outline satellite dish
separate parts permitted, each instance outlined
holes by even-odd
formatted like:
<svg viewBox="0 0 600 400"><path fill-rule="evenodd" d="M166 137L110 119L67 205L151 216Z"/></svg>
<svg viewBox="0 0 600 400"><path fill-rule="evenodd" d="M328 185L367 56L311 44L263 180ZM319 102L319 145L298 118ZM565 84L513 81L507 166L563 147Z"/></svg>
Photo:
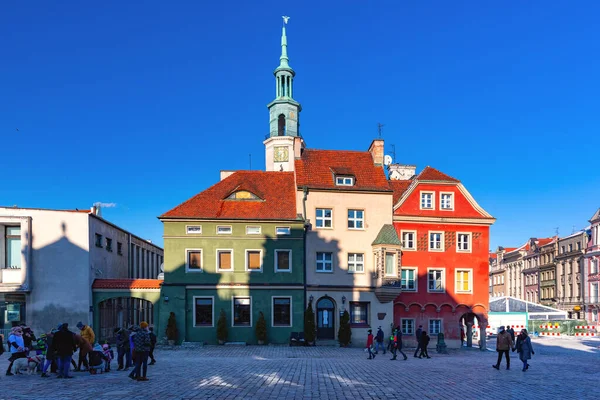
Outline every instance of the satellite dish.
<svg viewBox="0 0 600 400"><path fill-rule="evenodd" d="M388 165L392 164L392 160L393 161L391 156L389 155L385 155L384 158L384 165L388 166Z"/></svg>

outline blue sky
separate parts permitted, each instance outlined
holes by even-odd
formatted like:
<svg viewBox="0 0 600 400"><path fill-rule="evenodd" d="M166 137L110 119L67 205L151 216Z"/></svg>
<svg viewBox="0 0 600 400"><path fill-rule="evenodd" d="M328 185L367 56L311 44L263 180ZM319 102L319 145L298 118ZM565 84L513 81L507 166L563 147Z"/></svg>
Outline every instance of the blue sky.
<svg viewBox="0 0 600 400"><path fill-rule="evenodd" d="M263 137L268 133L267 104L274 98L275 86L272 70L278 65L281 15L290 15L288 38L290 63L297 73L293 96L302 103L301 131L310 148L366 150L382 122L388 154L395 143L397 162L417 164L419 170L428 164L460 179L480 204L499 220L492 228L490 247L519 245L529 237L570 234L573 227L583 227L600 204L600 170L598 160L600 42L597 27L598 2L537 1L485 4L481 2L321 1L283 2L222 1L218 2L110 1L99 2L61 1L4 2L0 10L1 61L0 65L1 205L58 208L85 208L98 201L118 205L104 210L104 217L162 245L162 225L156 217L217 181L220 169L247 169L252 154L252 169L264 169Z"/></svg>

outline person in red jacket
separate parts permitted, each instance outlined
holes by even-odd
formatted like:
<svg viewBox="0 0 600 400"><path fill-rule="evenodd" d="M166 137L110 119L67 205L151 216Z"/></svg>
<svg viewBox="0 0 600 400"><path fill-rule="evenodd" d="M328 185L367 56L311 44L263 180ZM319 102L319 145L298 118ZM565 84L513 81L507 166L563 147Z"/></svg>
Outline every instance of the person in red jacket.
<svg viewBox="0 0 600 400"><path fill-rule="evenodd" d="M374 344L374 339L371 328L370 330L369 328L368 333L367 342L366 347L369 353L369 358L367 359L373 359L375 358L375 354L372 352L373 342Z"/></svg>

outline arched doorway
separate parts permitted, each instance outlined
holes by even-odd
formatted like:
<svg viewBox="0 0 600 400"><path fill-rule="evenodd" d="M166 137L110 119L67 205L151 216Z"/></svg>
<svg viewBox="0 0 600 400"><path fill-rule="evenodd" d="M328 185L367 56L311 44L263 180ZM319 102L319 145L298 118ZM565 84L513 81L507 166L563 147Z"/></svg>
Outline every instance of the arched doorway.
<svg viewBox="0 0 600 400"><path fill-rule="evenodd" d="M114 329L118 327L125 328L131 325L139 325L142 321L146 321L149 325L153 325L153 303L144 299L128 297L117 297L108 299L100 302L98 306L99 314L99 329L95 332L99 335L98 342L106 340L112 341L114 334Z"/></svg>
<svg viewBox="0 0 600 400"><path fill-rule="evenodd" d="M317 338L322 339L335 339L335 305L332 299L328 297L322 297L317 303Z"/></svg>

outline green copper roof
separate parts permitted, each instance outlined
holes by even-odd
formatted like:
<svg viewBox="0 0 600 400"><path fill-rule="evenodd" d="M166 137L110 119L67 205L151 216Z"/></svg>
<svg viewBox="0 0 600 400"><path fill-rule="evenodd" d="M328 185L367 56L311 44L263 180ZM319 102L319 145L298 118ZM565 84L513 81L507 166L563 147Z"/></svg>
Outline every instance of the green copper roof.
<svg viewBox="0 0 600 400"><path fill-rule="evenodd" d="M289 64L289 61L287 53L287 40L285 24L284 25L282 29L281 45L282 49L280 59L280 64L276 70L276 71L282 69L291 70L293 71Z"/></svg>
<svg viewBox="0 0 600 400"><path fill-rule="evenodd" d="M396 245L400 246L401 244L400 240L395 229L393 225L389 224L383 225L376 238L371 245L381 245L385 244L392 245Z"/></svg>

